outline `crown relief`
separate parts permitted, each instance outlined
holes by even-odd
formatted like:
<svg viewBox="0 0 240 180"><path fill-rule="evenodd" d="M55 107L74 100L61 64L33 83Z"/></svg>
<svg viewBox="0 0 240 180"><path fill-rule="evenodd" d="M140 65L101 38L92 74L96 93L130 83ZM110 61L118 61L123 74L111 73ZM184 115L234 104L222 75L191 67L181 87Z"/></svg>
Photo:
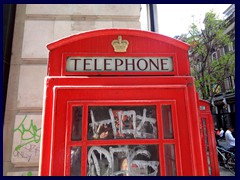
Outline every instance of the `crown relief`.
<svg viewBox="0 0 240 180"><path fill-rule="evenodd" d="M120 35L119 35L117 40L113 40L112 43L113 49L114 47L114 52L126 52L129 44L130 43L126 40L122 40L122 36Z"/></svg>

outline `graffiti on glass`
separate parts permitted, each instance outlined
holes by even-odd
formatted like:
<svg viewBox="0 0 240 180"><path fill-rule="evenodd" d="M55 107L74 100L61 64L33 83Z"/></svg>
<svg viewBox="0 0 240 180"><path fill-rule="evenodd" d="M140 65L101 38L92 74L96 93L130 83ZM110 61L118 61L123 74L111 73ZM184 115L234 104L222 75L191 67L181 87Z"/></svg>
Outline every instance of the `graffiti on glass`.
<svg viewBox="0 0 240 180"><path fill-rule="evenodd" d="M147 108L135 107L132 109L128 108L127 110L122 110L120 109L114 110L111 108L108 109L108 113L106 110L101 112L103 114L108 114L108 116L105 116L105 119L100 119L98 116L94 115L98 109L94 108L90 109L90 113L91 123L89 124L89 128L92 135L91 139L110 139L131 138L156 139L157 137L156 119L155 114L155 110L152 105L151 108Z"/></svg>
<svg viewBox="0 0 240 180"><path fill-rule="evenodd" d="M114 146L116 147L108 146L102 147L96 146L92 146L88 151L88 176L154 176L159 175L159 162L157 152L157 147L153 145L143 146L131 146L125 145L127 146Z"/></svg>

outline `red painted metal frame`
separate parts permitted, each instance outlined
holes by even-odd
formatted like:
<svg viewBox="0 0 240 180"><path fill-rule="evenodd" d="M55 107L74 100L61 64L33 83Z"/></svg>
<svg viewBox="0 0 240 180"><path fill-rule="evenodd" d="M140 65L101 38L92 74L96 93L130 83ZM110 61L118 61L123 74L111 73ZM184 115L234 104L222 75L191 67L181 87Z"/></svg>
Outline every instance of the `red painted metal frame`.
<svg viewBox="0 0 240 180"><path fill-rule="evenodd" d="M210 110L210 106L209 102L203 100L199 100L199 104L200 118L205 118L206 120L206 125L208 137L209 146L210 160L211 163L210 164L213 176L219 176L220 174L219 168L218 159L216 151L216 142L214 128L213 120L212 115ZM205 152L204 155L205 155L206 155L206 151L205 149L206 145L204 140L203 133L201 133L202 142L203 152ZM208 164L209 163L205 162L206 170ZM200 109L201 105L203 107L205 107L205 109ZM206 159L205 161L207 161L207 157L205 156ZM201 121L200 123L202 123Z"/></svg>
<svg viewBox="0 0 240 180"><path fill-rule="evenodd" d="M42 148L42 152L41 175L64 175L64 170L70 169L63 164L68 159L65 155L66 146L66 136L65 132L67 115L67 104L74 101L84 105L84 101L101 101L104 105L104 101L110 101L112 105L117 99L122 105L124 100L127 104L134 104L133 101L139 102L143 101L152 104L156 101L176 101L176 106L173 110L173 119L177 119L174 123L174 128L176 133L176 139L172 140L165 140L164 143L175 142L176 147L177 171L178 175L204 175L203 162L199 159L203 158L200 139L199 124L195 124L192 119L198 117L192 113L195 107L190 101L196 98L194 89L192 89L193 77L142 77L91 77L93 78L85 77L72 78L62 77L50 77L46 78L47 92L45 111L45 119L49 120L45 122L43 127L49 131L44 131ZM145 143L145 140L119 140L118 142L108 141L98 141L103 144L109 143L113 144L121 142L135 144ZM165 175L163 154L160 153L161 171L161 175ZM81 151L85 157L86 150ZM160 152L163 152L163 147L160 147ZM82 140L83 144L89 142ZM52 111L52 106L55 109ZM86 169L84 166L82 170ZM86 159L83 161L86 163ZM150 140L150 142L155 140Z"/></svg>
<svg viewBox="0 0 240 180"><path fill-rule="evenodd" d="M190 67L188 59L188 51L189 45L175 39L171 38L151 32L131 29L106 29L87 32L71 36L47 45L49 50L48 75L45 80L44 102L43 111L42 139L40 161L40 175L68 175L70 169L69 165L70 145L80 145L83 147L82 152L82 157L87 157L87 151L86 147L92 143L101 144L109 144L126 143L133 144L146 143L146 140L89 141L86 139L87 131L87 121L83 121L82 141L73 143L69 141L71 126L71 106L74 104L79 104L83 106L84 110L83 119L87 120L87 107L88 103L97 104L117 104L117 102L123 105L140 103L154 104L159 108L162 102L171 103L173 106L172 111L173 113L175 140L167 140L161 139L162 135L161 122L161 112L158 112L158 120L159 140L148 140L148 143L154 143L159 144L159 152L161 175L165 175L165 165L162 143L175 143L175 148L177 175L208 175L201 142L198 105L198 99L194 84L194 80L190 75ZM169 56L173 58L174 72L115 72L111 73L107 72L92 73L88 72L66 72L66 56L75 56L118 57L164 57ZM120 35L125 39L129 41L127 52L114 52L111 43L114 40ZM86 175L87 158L83 158L82 165L82 174Z"/></svg>

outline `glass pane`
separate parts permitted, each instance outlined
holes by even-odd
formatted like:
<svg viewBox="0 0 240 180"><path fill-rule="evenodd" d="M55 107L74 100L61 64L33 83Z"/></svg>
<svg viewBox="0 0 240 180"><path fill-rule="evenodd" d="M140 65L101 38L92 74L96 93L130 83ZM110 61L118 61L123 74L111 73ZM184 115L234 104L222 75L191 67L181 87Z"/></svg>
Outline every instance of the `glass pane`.
<svg viewBox="0 0 240 180"><path fill-rule="evenodd" d="M76 140L81 140L82 132L82 107L78 106L74 106L76 107L73 107L72 112L72 134L71 138L74 142Z"/></svg>
<svg viewBox="0 0 240 180"><path fill-rule="evenodd" d="M71 150L71 160L70 175L73 176L80 176L81 174L81 148L79 147L72 147Z"/></svg>
<svg viewBox="0 0 240 180"><path fill-rule="evenodd" d="M173 144L165 144L164 147L165 161L166 171L166 175L169 176L175 176L177 175L176 168L175 152L174 148L175 150L175 148Z"/></svg>
<svg viewBox="0 0 240 180"><path fill-rule="evenodd" d="M120 146L95 146L89 147L88 152L88 176L146 176L153 176L160 175L159 166L158 145L124 145Z"/></svg>
<svg viewBox="0 0 240 180"><path fill-rule="evenodd" d="M165 139L170 139L174 138L172 124L172 116L171 105L163 105L162 108L162 120L163 124L164 136Z"/></svg>
<svg viewBox="0 0 240 180"><path fill-rule="evenodd" d="M204 118L202 118L203 126L206 126L206 119Z"/></svg>
<svg viewBox="0 0 240 180"><path fill-rule="evenodd" d="M201 118L203 125L203 134L205 145L207 157L207 162L209 167L211 167L211 161L209 147L208 135L207 130L206 118ZM211 168L208 168L209 175L213 174L212 173L212 172Z"/></svg>
<svg viewBox="0 0 240 180"><path fill-rule="evenodd" d="M89 121L88 130L88 139L133 139L138 138L147 139L145 138L152 139L157 139L157 133L156 110L156 106L91 106L89 108L88 123Z"/></svg>

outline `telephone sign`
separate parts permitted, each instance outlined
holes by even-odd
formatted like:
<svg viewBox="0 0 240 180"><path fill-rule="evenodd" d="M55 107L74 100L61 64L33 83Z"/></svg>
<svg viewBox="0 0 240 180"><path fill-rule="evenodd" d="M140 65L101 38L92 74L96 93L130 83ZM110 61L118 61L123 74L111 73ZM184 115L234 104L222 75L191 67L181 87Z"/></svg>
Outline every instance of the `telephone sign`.
<svg viewBox="0 0 240 180"><path fill-rule="evenodd" d="M45 80L45 91L40 169L40 175L57 176L162 176L198 176L209 175L205 158L205 150L202 146L202 142L200 130L198 100L194 84L194 78L190 76L188 53L189 45L177 40L156 33L130 29L103 29L74 35L52 43L47 46L49 50L48 75Z"/></svg>
<svg viewBox="0 0 240 180"><path fill-rule="evenodd" d="M166 57L113 57L68 57L67 60L66 71L69 72L102 72L106 71L117 72L125 72L130 71L135 72L139 72L143 71L148 72L169 72L173 71L172 60L172 58Z"/></svg>

